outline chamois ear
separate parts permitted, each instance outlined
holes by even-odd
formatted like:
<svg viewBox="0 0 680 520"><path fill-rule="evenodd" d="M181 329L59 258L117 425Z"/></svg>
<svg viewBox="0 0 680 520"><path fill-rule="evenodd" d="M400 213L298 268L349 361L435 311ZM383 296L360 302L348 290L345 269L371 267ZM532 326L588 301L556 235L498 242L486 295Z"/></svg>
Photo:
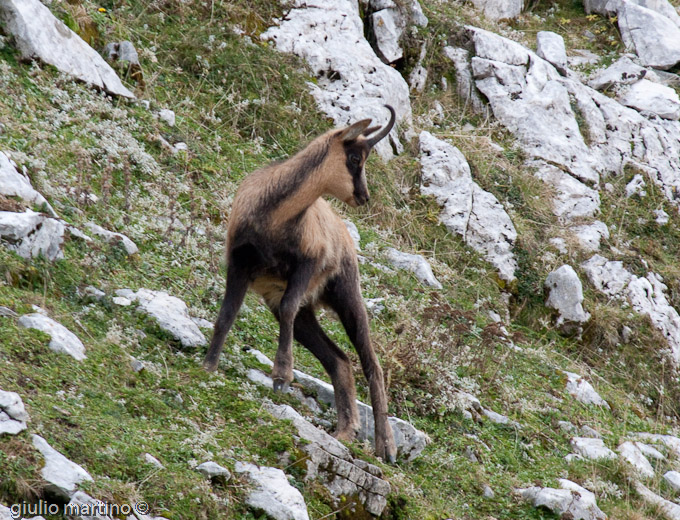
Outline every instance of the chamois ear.
<svg viewBox="0 0 680 520"><path fill-rule="evenodd" d="M368 137L369 136L373 133L381 128L381 126L379 125L375 125L377 126L370 127L365 130L362 134L364 137Z"/></svg>
<svg viewBox="0 0 680 520"><path fill-rule="evenodd" d="M354 140L355 139L364 132L371 122L371 119L364 119L342 130L338 137L345 142Z"/></svg>

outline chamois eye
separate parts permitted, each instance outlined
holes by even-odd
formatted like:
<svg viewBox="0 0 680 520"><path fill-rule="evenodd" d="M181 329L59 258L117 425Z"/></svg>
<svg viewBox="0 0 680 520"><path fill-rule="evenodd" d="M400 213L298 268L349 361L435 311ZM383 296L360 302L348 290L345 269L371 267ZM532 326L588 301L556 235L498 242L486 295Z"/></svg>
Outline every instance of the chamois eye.
<svg viewBox="0 0 680 520"><path fill-rule="evenodd" d="M360 158L359 156L355 154L351 154L349 157L350 164L351 164L354 166L358 166L360 163Z"/></svg>

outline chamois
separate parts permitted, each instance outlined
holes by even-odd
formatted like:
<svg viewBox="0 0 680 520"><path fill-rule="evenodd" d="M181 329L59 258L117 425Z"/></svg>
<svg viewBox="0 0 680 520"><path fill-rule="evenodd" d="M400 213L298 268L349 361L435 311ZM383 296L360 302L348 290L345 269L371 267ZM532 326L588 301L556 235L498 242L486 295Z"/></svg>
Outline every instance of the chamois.
<svg viewBox="0 0 680 520"><path fill-rule="evenodd" d="M315 315L315 309L323 304L336 312L359 356L364 374L369 384L375 422L375 454L393 463L396 458L396 447L387 414L387 402L382 370L370 341L368 319L360 289L358 263L353 242L343 222L323 196L330 195L354 207L365 204L369 199L364 164L372 148L391 131L395 121L395 110L385 104L391 115L388 125L369 127L372 119L365 119L340 130L332 130L318 137L297 154L283 162L272 164L252 173L243 181L234 197L226 241L227 285L203 367L211 372L217 368L224 341L249 288L261 295L280 324L279 341L272 372L275 391L285 391L293 378L293 337L319 359L332 380L338 417L336 438L352 441L359 426L355 384L349 358L323 331Z"/></svg>

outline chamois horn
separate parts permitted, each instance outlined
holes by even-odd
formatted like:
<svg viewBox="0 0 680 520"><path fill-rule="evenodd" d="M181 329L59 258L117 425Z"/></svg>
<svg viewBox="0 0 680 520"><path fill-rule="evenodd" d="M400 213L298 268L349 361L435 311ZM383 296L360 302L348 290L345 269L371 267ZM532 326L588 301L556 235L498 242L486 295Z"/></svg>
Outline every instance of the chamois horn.
<svg viewBox="0 0 680 520"><path fill-rule="evenodd" d="M391 116L389 121L385 127L377 134L369 139L367 139L367 144L372 148L381 140L386 136L387 136L392 129L394 125L396 117L395 111L392 106L386 104L385 107L391 112Z"/></svg>

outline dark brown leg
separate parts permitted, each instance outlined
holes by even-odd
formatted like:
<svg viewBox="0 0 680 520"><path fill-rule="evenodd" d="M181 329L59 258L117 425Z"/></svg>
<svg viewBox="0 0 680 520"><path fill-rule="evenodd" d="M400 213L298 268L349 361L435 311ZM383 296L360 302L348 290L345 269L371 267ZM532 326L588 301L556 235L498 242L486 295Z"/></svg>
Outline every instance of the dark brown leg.
<svg viewBox="0 0 680 520"><path fill-rule="evenodd" d="M388 421L387 400L384 384L383 375L379 362L370 342L368 318L360 290L357 264L348 260L341 274L328 285L324 297L338 315L359 356L364 374L368 382L375 423L375 449L376 455L391 463L396 462L396 445L393 437L393 433Z"/></svg>
<svg viewBox="0 0 680 520"><path fill-rule="evenodd" d="M356 389L349 358L324 332L310 307L303 307L299 312L294 323L294 338L317 357L330 377L334 388L335 401L338 417L338 423L335 435L337 439L350 441L354 439L359 425L358 412L356 402Z"/></svg>
<svg viewBox="0 0 680 520"><path fill-rule="evenodd" d="M294 321L314 271L314 265L311 261L300 264L288 281L286 289L280 303L276 314L280 324L279 343L272 370L273 388L275 392L286 391L293 378L293 357L292 348Z"/></svg>
<svg viewBox="0 0 680 520"><path fill-rule="evenodd" d="M239 263L231 261L227 270L227 285L224 298L215 325L213 335L210 346L203 363L203 367L209 371L213 371L217 368L224 341L227 334L232 326L246 294L248 286L248 272L237 264Z"/></svg>

